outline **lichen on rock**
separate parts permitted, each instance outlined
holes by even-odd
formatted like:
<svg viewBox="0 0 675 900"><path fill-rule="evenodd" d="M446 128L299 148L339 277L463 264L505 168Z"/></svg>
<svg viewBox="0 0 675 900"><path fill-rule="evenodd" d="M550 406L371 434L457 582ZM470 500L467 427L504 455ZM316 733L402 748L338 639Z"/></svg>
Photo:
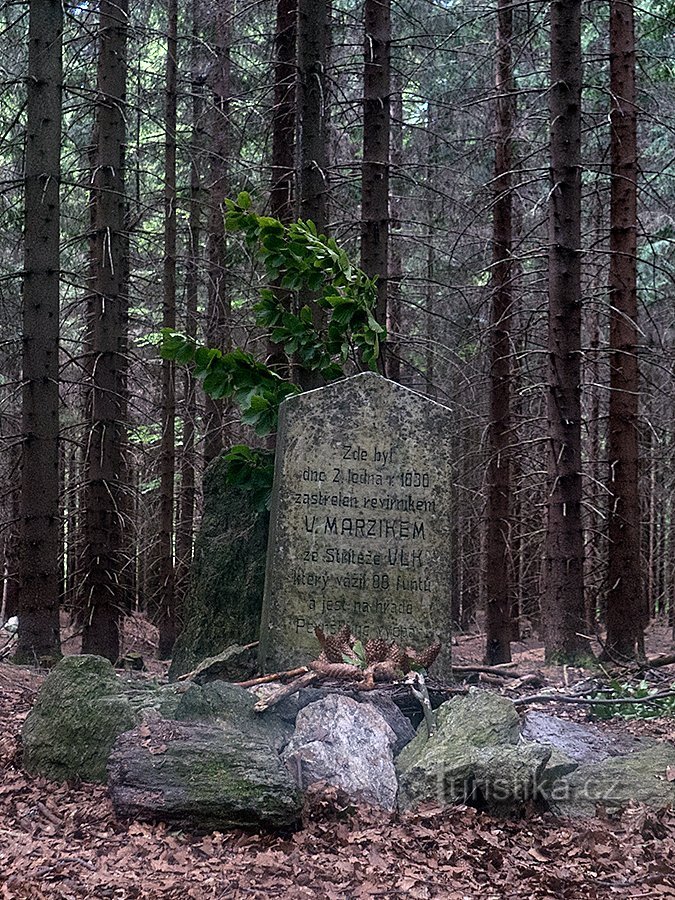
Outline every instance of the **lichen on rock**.
<svg viewBox="0 0 675 900"><path fill-rule="evenodd" d="M263 596L269 517L268 512L255 509L249 491L226 484L227 462L223 455L210 464L204 475L204 511L196 542L188 592L181 611L183 629L175 645L169 676L172 680L192 670L204 659L215 656L233 644L245 645L258 639Z"/></svg>
<svg viewBox="0 0 675 900"><path fill-rule="evenodd" d="M22 732L24 766L28 772L42 775L60 781L79 779L85 781L102 782L106 781L106 765L109 753L118 734L134 727L138 718L137 712L129 698L125 696L120 682L110 662L93 654L63 658L49 675L41 687L35 704L24 725Z"/></svg>

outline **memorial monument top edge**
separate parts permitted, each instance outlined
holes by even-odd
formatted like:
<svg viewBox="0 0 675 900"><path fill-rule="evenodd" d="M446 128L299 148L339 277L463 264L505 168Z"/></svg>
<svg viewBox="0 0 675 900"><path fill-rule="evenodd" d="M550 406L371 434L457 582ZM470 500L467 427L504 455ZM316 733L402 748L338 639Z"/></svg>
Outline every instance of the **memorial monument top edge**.
<svg viewBox="0 0 675 900"><path fill-rule="evenodd" d="M329 383L329 384L296 394L291 395L282 401L281 408L299 403L312 403L321 397L328 399L332 393L341 391L350 386L381 386L387 388L393 393L408 397L414 402L418 402L438 408L441 414L447 413L451 414L452 410L447 406L413 389L385 377L376 372L365 371Z"/></svg>

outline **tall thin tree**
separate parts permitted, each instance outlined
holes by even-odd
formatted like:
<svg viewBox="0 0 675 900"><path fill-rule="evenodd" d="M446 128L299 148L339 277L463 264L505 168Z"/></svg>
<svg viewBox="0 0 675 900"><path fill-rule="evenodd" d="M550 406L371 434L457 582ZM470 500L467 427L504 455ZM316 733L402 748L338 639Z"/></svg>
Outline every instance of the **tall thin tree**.
<svg viewBox="0 0 675 900"><path fill-rule="evenodd" d="M190 194L188 218L188 257L186 269L186 291L185 334L196 339L199 298L203 199L201 165L203 150L203 132L202 119L204 103L203 92L202 11L201 0L192 0L191 70L192 130L190 152ZM175 576L177 608L185 594L192 557L195 504L196 472L196 424L197 416L196 385L190 369L186 368L183 374L183 418L179 512L176 533L176 572Z"/></svg>
<svg viewBox="0 0 675 900"><path fill-rule="evenodd" d="M328 14L329 7L328 0L298 0L298 79L299 143L299 195L298 209L300 217L313 220L320 232L325 230L327 221L328 163L326 102L327 98L326 81Z"/></svg>
<svg viewBox="0 0 675 900"><path fill-rule="evenodd" d="M125 499L123 442L126 430L126 333L128 313L128 244L125 219L124 162L127 60L128 0L100 0L100 12L96 118L96 164L92 173L93 213L93 278L89 328L91 351L90 427L87 443L82 593L84 614L83 652L94 652L115 661L119 655L121 618L129 608L128 580L122 574L126 564L123 514Z"/></svg>
<svg viewBox="0 0 675 900"><path fill-rule="evenodd" d="M543 580L542 614L547 659L571 659L588 652L588 641L584 636L584 555L581 510L582 487L581 462L581 97L582 71L581 32L581 0L555 0L551 3L550 66L551 85L549 93L550 135L548 363L548 474L547 523Z"/></svg>
<svg viewBox="0 0 675 900"><path fill-rule="evenodd" d="M364 79L362 180L361 203L361 267L371 277L377 276L377 320L386 326L387 316L389 234L389 203L391 88L390 59L391 35L391 13L390 0L364 0ZM384 361L385 371L390 368L385 357Z"/></svg>
<svg viewBox="0 0 675 900"><path fill-rule="evenodd" d="M609 480L609 529L606 654L611 657L630 658L643 649L643 629L646 618L640 547L640 506L638 484L638 412L639 384L636 269L637 255L637 151L634 0L611 0L610 5L610 114L611 170L609 296L610 306L610 386L608 432Z"/></svg>
<svg viewBox="0 0 675 900"><path fill-rule="evenodd" d="M227 270L223 202L227 194L228 161L230 150L231 38L232 17L231 0L224 0L214 8L215 57L209 75L211 98L209 133L210 175L207 245L208 273L207 341L210 346L226 350L229 346L230 308L226 279ZM206 464L218 456L224 446L224 403L207 396L205 402L204 457Z"/></svg>
<svg viewBox="0 0 675 900"><path fill-rule="evenodd" d="M487 476L486 593L486 661L490 664L509 662L511 658L510 646L511 628L509 561L511 474L510 454L511 396L511 327L513 294L512 285L513 273L512 183L514 104L511 45L513 26L512 0L498 0L496 40L496 138L493 187L494 193L492 216L492 295L491 312L489 457Z"/></svg>
<svg viewBox="0 0 675 900"><path fill-rule="evenodd" d="M284 222L289 222L293 217L293 208L295 193L295 132L296 126L295 103L296 81L297 0L278 0L275 33L274 92L274 106L272 120L272 173L270 195L270 207L273 216Z"/></svg>
<svg viewBox="0 0 675 900"><path fill-rule="evenodd" d="M298 0L297 67L298 73L297 94L298 134L298 187L297 210L300 217L314 222L319 232L325 232L327 224L329 174L328 169L328 101L326 72L329 43L330 0ZM322 380L317 374L298 367L296 374L297 382L306 390L321 386ZM315 327L320 329L325 317L310 295L300 296L300 304L310 306Z"/></svg>
<svg viewBox="0 0 675 900"><path fill-rule="evenodd" d="M53 657L60 652L59 621L59 538L59 313L60 239L59 206L62 93L62 46L63 12L61 0L41 0L29 4L29 40L27 94L27 129L25 151L24 278L23 285L23 378L22 411L23 450L21 486L19 573L19 636L16 656L19 661L32 662L43 657Z"/></svg>
<svg viewBox="0 0 675 900"><path fill-rule="evenodd" d="M175 603L175 582L173 540L175 485L174 479L175 463L175 370L173 361L162 360L162 400L159 497L160 501L159 532L159 575L158 656L162 659L168 658L176 638L177 626ZM166 89L165 118L163 308L162 323L164 328L174 329L176 325L176 267L177 227L176 202L177 51L177 35L178 19L177 0L167 0Z"/></svg>

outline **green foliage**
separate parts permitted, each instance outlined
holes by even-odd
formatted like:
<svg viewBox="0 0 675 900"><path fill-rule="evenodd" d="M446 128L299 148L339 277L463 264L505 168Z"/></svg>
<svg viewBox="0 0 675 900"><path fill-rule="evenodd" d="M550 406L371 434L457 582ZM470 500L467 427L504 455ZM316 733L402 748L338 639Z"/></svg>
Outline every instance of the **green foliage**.
<svg viewBox="0 0 675 900"><path fill-rule="evenodd" d="M286 225L274 218L258 215L251 210L251 197L242 191L236 201L226 200L226 224L229 231L242 233L247 243L257 248L269 282L276 289L266 288L260 292L260 300L255 306L257 324L272 330L271 338L308 371L317 371L328 381L343 375L343 367L352 354L372 369L376 368L384 328L375 320L376 282L352 264L346 252L338 246L335 240L319 234L313 222L302 220ZM305 303L297 313L292 311L308 294L315 305L329 314L325 335L317 330L311 307Z"/></svg>
<svg viewBox="0 0 675 900"><path fill-rule="evenodd" d="M368 663L366 656L366 651L364 645L360 640L356 640L351 648L351 653L343 653L343 662L350 665L353 665L361 669L365 669Z"/></svg>
<svg viewBox="0 0 675 900"><path fill-rule="evenodd" d="M224 353L218 349L199 346L191 339L170 329L163 329L162 358L174 360L178 363L191 365L194 375L202 384L205 392L214 399L231 398L240 406L243 423L251 425L260 436L275 431L280 402L287 397L300 391L297 386L281 378L266 366L256 361L253 356L239 349Z"/></svg>
<svg viewBox="0 0 675 900"><path fill-rule="evenodd" d="M664 690L655 688L646 681L642 680L636 684L628 682L621 682L617 679L613 679L609 684L609 688L594 693L591 698L617 700L626 699L627 703L594 704L593 711L598 718L603 720L618 716L625 718L649 718L675 714L675 696L663 696Z"/></svg>
<svg viewBox="0 0 675 900"><path fill-rule="evenodd" d="M318 372L327 382L343 376L345 363L352 357L376 369L384 329L375 319L376 283L351 263L348 256L334 240L318 234L314 223L299 221L286 226L274 218L257 215L251 208L253 204L248 193L242 191L236 201L226 200L226 223L229 230L242 233L247 243L258 249L271 287L260 290L260 301L254 306L257 325L271 330L271 341L282 346L285 353L306 370ZM276 431L279 407L285 398L300 391L298 386L284 379L240 348L227 352L198 345L195 341L171 329L163 329L161 357L189 366L207 394L214 399L231 398L239 405L244 423L253 427L259 436ZM268 501L272 486L273 460L269 452L238 445L228 453L228 482L251 490L258 507ZM300 307L299 298L310 297L313 304L329 313L325 333L317 329L312 309L306 302Z"/></svg>
<svg viewBox="0 0 675 900"><path fill-rule="evenodd" d="M245 445L237 445L230 449L225 457L227 464L227 483L243 487L251 492L251 498L255 507L260 510L264 509L268 502L272 483L274 468L274 453L270 451L251 448Z"/></svg>

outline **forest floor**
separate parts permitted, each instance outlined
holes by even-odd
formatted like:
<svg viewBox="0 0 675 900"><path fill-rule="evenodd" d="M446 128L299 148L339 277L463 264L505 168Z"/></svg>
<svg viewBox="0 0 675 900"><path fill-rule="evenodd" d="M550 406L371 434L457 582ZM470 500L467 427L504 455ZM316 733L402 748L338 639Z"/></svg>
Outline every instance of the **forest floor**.
<svg viewBox="0 0 675 900"><path fill-rule="evenodd" d="M657 813L635 806L619 817L567 822L531 811L518 820L502 820L463 806L445 810L429 807L401 817L363 808L351 816L339 815L329 802L308 808L304 828L288 835L261 835L241 832L194 834L159 825L117 821L105 787L86 784L59 785L22 772L19 732L43 678L37 670L0 663L0 899L5 900L108 900L211 900L268 900L395 898L465 900L628 898L675 898L675 811ZM548 686L578 680L588 673L544 667L542 647L533 641L515 646L519 672L541 672ZM620 721L621 728L675 742L675 718ZM141 619L129 621L126 650L141 650L147 662L151 659L153 634ZM460 636L454 649L455 662L480 662L482 637ZM649 633L650 656L673 647L667 629L655 627ZM546 711L584 721L588 715L582 709L547 703ZM675 680L675 666L660 670L659 678ZM151 662L151 675L164 675L165 665ZM75 639L65 649L76 652Z"/></svg>

